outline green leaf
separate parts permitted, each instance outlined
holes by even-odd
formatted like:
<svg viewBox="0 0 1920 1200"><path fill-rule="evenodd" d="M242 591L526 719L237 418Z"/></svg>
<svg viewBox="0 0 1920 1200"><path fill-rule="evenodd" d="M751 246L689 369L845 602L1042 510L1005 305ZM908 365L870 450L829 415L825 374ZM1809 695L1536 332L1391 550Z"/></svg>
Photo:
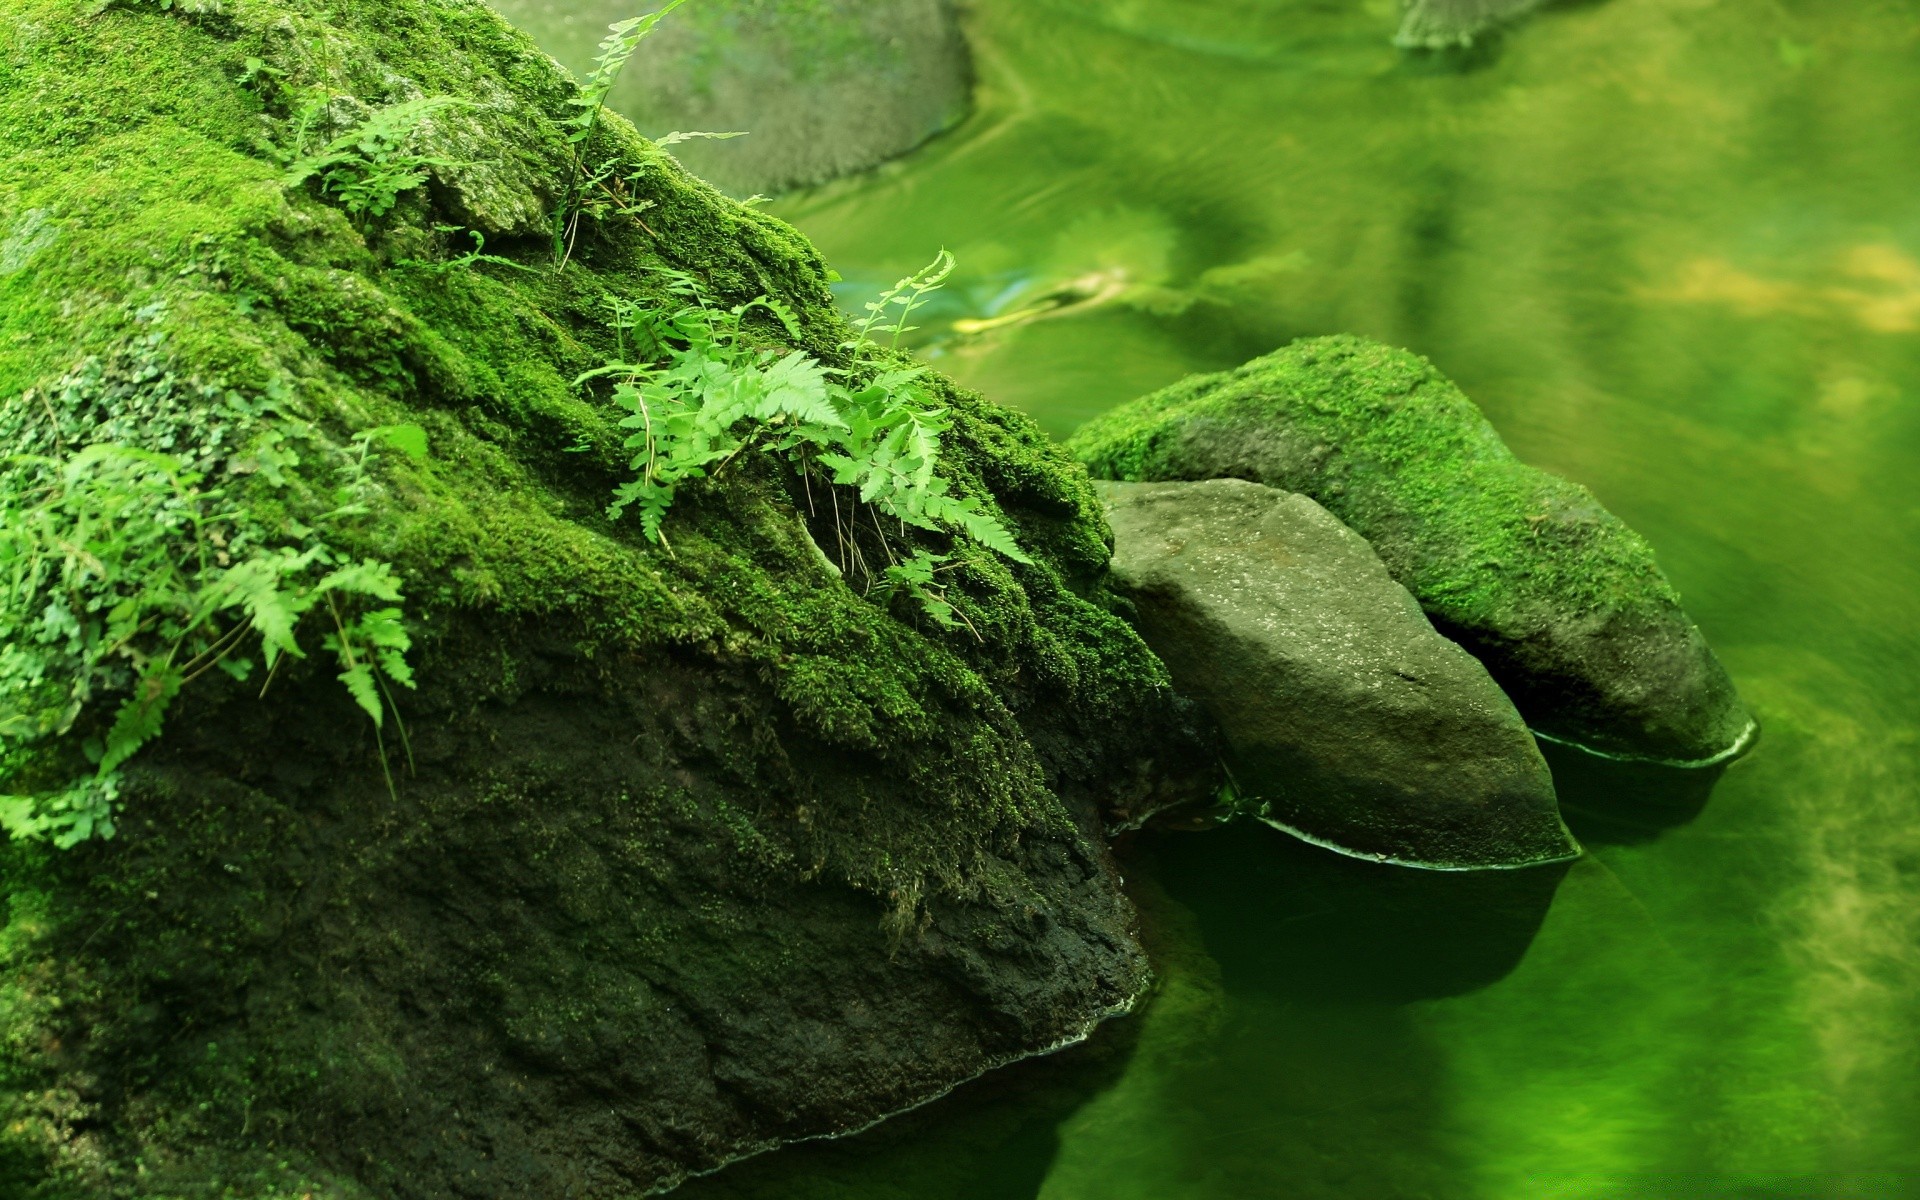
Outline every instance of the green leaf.
<svg viewBox="0 0 1920 1200"><path fill-rule="evenodd" d="M371 666L364 662L356 662L353 666L343 669L338 676L358 706L370 716L377 728L383 726L384 712Z"/></svg>
<svg viewBox="0 0 1920 1200"><path fill-rule="evenodd" d="M104 753L98 768L98 776L105 777L161 731L166 711L183 684L183 677L169 665L161 664L150 668L138 678L132 694L124 700L106 737Z"/></svg>
<svg viewBox="0 0 1920 1200"><path fill-rule="evenodd" d="M674 131L653 140L655 147L662 149L693 140L728 140L749 135L747 131L709 132L701 131Z"/></svg>
<svg viewBox="0 0 1920 1200"><path fill-rule="evenodd" d="M819 362L804 352L795 350L764 371L766 398L763 420L783 415L823 428L845 428L846 424L831 401L825 371Z"/></svg>
<svg viewBox="0 0 1920 1200"><path fill-rule="evenodd" d="M394 603L403 599L400 589L401 582L390 564L369 559L336 569L324 576L314 588L315 593L337 592L358 595Z"/></svg>
<svg viewBox="0 0 1920 1200"><path fill-rule="evenodd" d="M454 166L450 161L406 152L406 148L427 118L443 109L466 106L466 102L447 96L430 96L397 103L371 113L360 125L338 136L318 153L293 160L280 180L283 187L292 188L318 178L320 194L336 196L351 215L367 213L377 216L391 209L399 194L422 184L426 178L426 166Z"/></svg>
<svg viewBox="0 0 1920 1200"><path fill-rule="evenodd" d="M0 795L0 827L14 840L36 839L43 833L44 829L38 814L38 806L34 797L23 795Z"/></svg>
<svg viewBox="0 0 1920 1200"><path fill-rule="evenodd" d="M246 560L225 571L215 585L220 597L219 608L241 607L262 639L267 664L271 667L281 654L304 657L294 637L294 628L311 603L310 598L283 591L280 586L282 579L304 568L309 556L262 556Z"/></svg>
<svg viewBox="0 0 1920 1200"><path fill-rule="evenodd" d="M677 484L703 478L750 449L779 454L804 474L818 465L834 486L856 488L858 501L915 528L962 532L1016 562L1031 562L1004 525L977 502L952 498L940 473L941 439L953 420L930 392L923 366L886 366L857 389L836 381L847 372L831 369L803 349L782 352L756 344L742 332L742 321L755 310L769 311L796 342L801 339L798 319L778 301L763 296L728 310L710 304L697 281L680 272L664 272L671 293L691 301L676 310L644 311L625 299L612 306L615 333L642 329L651 333L658 364L618 362L580 376L578 384L600 375L614 376L613 405L629 414L619 419L636 478L616 485L607 513L616 518L637 506L646 538L664 544L663 521L676 498ZM954 258L944 251L931 263L870 303L855 346L870 346L875 330L899 337L912 310L951 273ZM952 612L929 602L929 611Z"/></svg>
<svg viewBox="0 0 1920 1200"><path fill-rule="evenodd" d="M357 641L370 651L382 674L395 683L408 688L416 687L412 669L403 656L413 645L404 625L400 608L384 608L363 614L356 623L354 631Z"/></svg>
<svg viewBox="0 0 1920 1200"><path fill-rule="evenodd" d="M1016 562L1030 565L1034 561L1021 550L1011 533L995 518L983 510L975 500L943 496L934 497L925 510L930 517L948 524L957 525L976 541Z"/></svg>
<svg viewBox="0 0 1920 1200"><path fill-rule="evenodd" d="M422 427L412 424L396 424L376 427L366 430L357 435L360 439L377 440L417 461L427 459L429 452L428 435Z"/></svg>

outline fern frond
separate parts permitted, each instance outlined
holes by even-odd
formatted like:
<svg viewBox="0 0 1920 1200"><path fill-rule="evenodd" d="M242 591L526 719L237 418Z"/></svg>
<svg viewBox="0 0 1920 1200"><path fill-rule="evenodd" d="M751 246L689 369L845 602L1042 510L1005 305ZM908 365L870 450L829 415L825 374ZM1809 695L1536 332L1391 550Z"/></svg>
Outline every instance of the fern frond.
<svg viewBox="0 0 1920 1200"><path fill-rule="evenodd" d="M570 98L569 103L583 110L565 123L575 129L568 139L575 144L586 140L595 128L604 103L631 57L660 20L686 1L671 0L661 10L612 24L599 46L594 68L584 82L578 95Z"/></svg>

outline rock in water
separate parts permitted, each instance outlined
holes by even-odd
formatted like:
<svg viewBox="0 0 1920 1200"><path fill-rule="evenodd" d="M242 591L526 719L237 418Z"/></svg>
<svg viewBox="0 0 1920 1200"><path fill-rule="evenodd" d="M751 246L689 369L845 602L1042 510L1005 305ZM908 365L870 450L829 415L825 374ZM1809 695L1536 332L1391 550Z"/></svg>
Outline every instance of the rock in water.
<svg viewBox="0 0 1920 1200"><path fill-rule="evenodd" d="M971 105L972 63L953 0L734 0L725 4L686 4L642 46L614 92L612 104L655 135L671 130L746 131L745 139L683 143L673 152L704 178L738 195L788 190L862 171L907 152L964 119ZM628 4L602 5L598 22L569 7L570 22L556 27L544 0L500 0L499 10L545 35L561 59L578 66L587 63L605 22L630 14Z"/></svg>
<svg viewBox="0 0 1920 1200"><path fill-rule="evenodd" d="M1364 540L1307 497L1231 478L1203 482L1101 485L1114 535L1113 579L1137 607L1136 627L1173 673L1175 686L1208 708L1230 745L1234 781L1275 825L1347 854L1411 865L1450 869L1523 866L1575 857L1580 852L1559 819L1550 773L1523 720L1478 661L1438 633Z"/></svg>
<svg viewBox="0 0 1920 1200"><path fill-rule="evenodd" d="M1400 27L1394 39L1395 45L1410 49L1434 49L1470 45L1476 36L1506 21L1514 19L1539 7L1544 0L1408 0Z"/></svg>
<svg viewBox="0 0 1920 1200"><path fill-rule="evenodd" d="M1586 489L1518 462L1469 399L1424 359L1355 336L1305 339L1230 372L1194 377L1108 413L1082 429L1071 444L1097 477L1125 480L1248 479L1311 496L1371 543L1394 577L1419 600L1437 628L1479 657L1538 733L1611 756L1697 766L1734 757L1750 743L1757 727L1641 538L1603 508Z"/></svg>

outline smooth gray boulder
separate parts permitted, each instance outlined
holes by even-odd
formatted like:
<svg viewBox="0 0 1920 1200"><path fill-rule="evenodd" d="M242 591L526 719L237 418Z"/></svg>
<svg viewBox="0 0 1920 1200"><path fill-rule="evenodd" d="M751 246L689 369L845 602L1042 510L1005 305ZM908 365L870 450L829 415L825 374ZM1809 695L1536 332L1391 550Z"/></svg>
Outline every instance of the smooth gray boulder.
<svg viewBox="0 0 1920 1200"><path fill-rule="evenodd" d="M1356 337L1343 335L1302 340L1232 371L1194 376L1102 415L1081 428L1069 445L1096 477L1136 481L1241 478L1308 495L1365 538L1441 631L1480 658L1537 733L1609 757L1694 767L1729 761L1752 744L1758 727L1644 541L1584 488L1519 461L1472 402L1423 357Z"/></svg>
<svg viewBox="0 0 1920 1200"><path fill-rule="evenodd" d="M1134 604L1136 627L1167 665L1178 688L1208 709L1226 737L1235 786L1277 827L1353 856L1437 869L1516 867L1575 858L1580 850L1560 820L1550 773L1523 719L1478 661L1438 633L1364 540L1309 498L1232 478L1198 482L1098 484L1113 531L1112 584Z"/></svg>
<svg viewBox="0 0 1920 1200"><path fill-rule="evenodd" d="M731 194L778 193L864 171L905 153L960 122L971 108L973 64L953 0L735 0L686 4L658 26L621 76L609 103L653 138L675 131L744 132L749 136L721 141L697 140L677 144L671 152L691 170ZM558 6L547 0L493 0L493 6L534 35L543 47L582 76L589 67L607 24L659 6L634 6L626 0L581 0Z"/></svg>

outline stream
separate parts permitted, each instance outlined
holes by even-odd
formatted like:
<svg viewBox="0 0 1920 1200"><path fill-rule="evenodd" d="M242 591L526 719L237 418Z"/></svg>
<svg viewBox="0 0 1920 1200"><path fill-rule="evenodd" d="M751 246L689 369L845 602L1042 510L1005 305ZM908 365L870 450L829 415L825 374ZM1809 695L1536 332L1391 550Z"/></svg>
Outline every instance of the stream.
<svg viewBox="0 0 1920 1200"><path fill-rule="evenodd" d="M896 1200L1518 1200L1666 1197L1920 1198L1920 4L1907 0L1615 0L1560 4L1464 53L1408 55L1391 47L1394 0L974 0L966 19L980 80L975 113L957 130L874 172L771 203L824 250L853 306L947 247L961 264L923 321L918 349L942 370L1065 435L1091 415L1194 371L1226 368L1304 335L1349 331L1418 350L1463 386L1523 459L1581 482L1648 538L1765 728L1758 750L1727 772L1704 807L1619 776L1561 788L1588 857L1546 882L1444 884L1332 856L1260 827L1136 840L1123 859L1149 920L1162 987L1154 1001L1078 1050L1002 1073L857 1139L792 1148L688 1186L685 1197ZM577 70L613 11L581 3L502 5Z"/></svg>

